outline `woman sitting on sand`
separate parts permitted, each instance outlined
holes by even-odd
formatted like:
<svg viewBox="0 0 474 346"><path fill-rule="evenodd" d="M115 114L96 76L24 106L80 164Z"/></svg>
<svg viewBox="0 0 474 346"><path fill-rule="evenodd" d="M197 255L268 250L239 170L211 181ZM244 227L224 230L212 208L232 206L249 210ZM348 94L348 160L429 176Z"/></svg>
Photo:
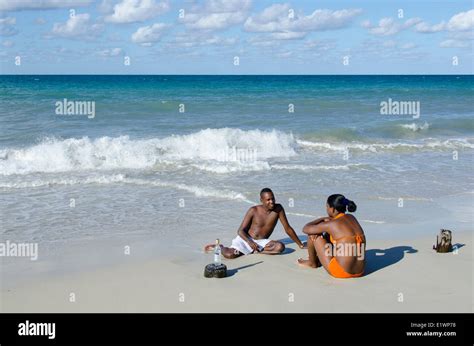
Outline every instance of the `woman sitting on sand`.
<svg viewBox="0 0 474 346"><path fill-rule="evenodd" d="M306 267L315 268L322 266L333 276L337 278L349 278L362 276L365 268L365 246L366 244L364 232L354 215L346 214L346 210L350 212L356 212L356 204L340 194L333 194L327 198L326 208L329 218L326 217L320 218L305 225L303 229L304 233L308 234L308 247L309 260L298 259L299 264Z"/></svg>

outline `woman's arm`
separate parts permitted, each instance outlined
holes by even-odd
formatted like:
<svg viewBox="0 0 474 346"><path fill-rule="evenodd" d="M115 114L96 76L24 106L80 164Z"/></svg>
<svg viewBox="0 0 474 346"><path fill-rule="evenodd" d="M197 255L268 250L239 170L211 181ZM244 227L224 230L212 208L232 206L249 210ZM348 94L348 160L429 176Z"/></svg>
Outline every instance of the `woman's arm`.
<svg viewBox="0 0 474 346"><path fill-rule="evenodd" d="M316 225L322 222L330 220L330 218L326 216L327 217L321 217L315 220L308 223L306 224L309 225Z"/></svg>
<svg viewBox="0 0 474 346"><path fill-rule="evenodd" d="M323 217L325 218L320 218L309 223L304 226L303 231L305 234L312 235L319 235L328 230L328 224L325 222L329 222L331 220L327 217Z"/></svg>

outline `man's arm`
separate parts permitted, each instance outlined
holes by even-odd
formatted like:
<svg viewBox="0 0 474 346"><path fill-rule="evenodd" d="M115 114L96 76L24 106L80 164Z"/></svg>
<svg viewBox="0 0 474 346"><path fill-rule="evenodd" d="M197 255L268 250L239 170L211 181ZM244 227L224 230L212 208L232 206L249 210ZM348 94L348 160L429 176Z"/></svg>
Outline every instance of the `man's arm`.
<svg viewBox="0 0 474 346"><path fill-rule="evenodd" d="M237 233L241 238L245 240L254 251L257 250L258 252L258 246L251 238L248 233L248 231L250 228L252 221L254 215L255 209L254 207L251 207L247 212L237 232Z"/></svg>
<svg viewBox="0 0 474 346"><path fill-rule="evenodd" d="M288 235L301 249L304 248L304 244L301 242L293 228L290 226L286 216L286 214L283 207L282 206L279 212L279 219L283 226L285 230L285 231Z"/></svg>
<svg viewBox="0 0 474 346"><path fill-rule="evenodd" d="M330 221L330 218L326 217L322 217L309 223L304 226L303 231L305 234L312 235L319 235L327 231L328 225L329 224L325 223Z"/></svg>

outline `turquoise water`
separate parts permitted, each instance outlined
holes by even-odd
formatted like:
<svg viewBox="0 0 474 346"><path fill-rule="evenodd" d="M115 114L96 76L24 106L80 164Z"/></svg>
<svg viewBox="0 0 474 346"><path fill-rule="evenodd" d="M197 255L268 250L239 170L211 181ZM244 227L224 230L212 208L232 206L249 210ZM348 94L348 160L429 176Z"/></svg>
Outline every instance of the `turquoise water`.
<svg viewBox="0 0 474 346"><path fill-rule="evenodd" d="M8 216L2 223L1 235L10 239L31 240L47 243L113 236L175 237L182 241L194 237L204 240L222 232L225 239L231 239L248 205L258 201L258 191L265 186L273 187L278 201L286 206L290 218L300 226L311 217L324 214L324 201L328 194L343 193L358 204L360 218L376 225L406 223L419 211L434 211L436 200L458 195L465 201L472 202L474 137L474 77L464 76L0 76L0 170L1 212ZM56 114L56 103L65 100L95 102L95 115L91 119L85 114ZM421 114L418 118L412 114L381 114L381 102L389 101L419 102ZM450 217L452 210L443 206L439 217ZM403 198L404 208L398 207L399 198Z"/></svg>
<svg viewBox="0 0 474 346"><path fill-rule="evenodd" d="M0 143L5 146L34 144L44 136L56 136L65 138L86 136L92 137L128 135L132 138L146 138L191 133L207 128L274 129L309 136L322 136L341 140L388 139L419 139L431 136L451 136L472 134L474 128L472 121L473 76L468 76L0 76L2 110ZM416 123L430 122L429 131L406 131L395 125L410 123L410 116L380 116L380 103L389 99L406 101L415 100L421 103L421 116ZM54 113L56 102L65 98L72 100L88 100L96 102L97 116L93 122L78 116L60 117ZM289 103L295 104L295 113L288 113ZM178 113L179 104L185 104L185 113Z"/></svg>

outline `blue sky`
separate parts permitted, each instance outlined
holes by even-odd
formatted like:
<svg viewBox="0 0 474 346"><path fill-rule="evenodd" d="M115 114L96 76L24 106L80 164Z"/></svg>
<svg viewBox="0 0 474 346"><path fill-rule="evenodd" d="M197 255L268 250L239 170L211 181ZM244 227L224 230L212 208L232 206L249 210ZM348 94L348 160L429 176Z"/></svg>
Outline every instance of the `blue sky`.
<svg viewBox="0 0 474 346"><path fill-rule="evenodd" d="M451 74L473 74L474 11L472 1L313 1L217 0L69 0L0 0L0 73L5 74Z"/></svg>

